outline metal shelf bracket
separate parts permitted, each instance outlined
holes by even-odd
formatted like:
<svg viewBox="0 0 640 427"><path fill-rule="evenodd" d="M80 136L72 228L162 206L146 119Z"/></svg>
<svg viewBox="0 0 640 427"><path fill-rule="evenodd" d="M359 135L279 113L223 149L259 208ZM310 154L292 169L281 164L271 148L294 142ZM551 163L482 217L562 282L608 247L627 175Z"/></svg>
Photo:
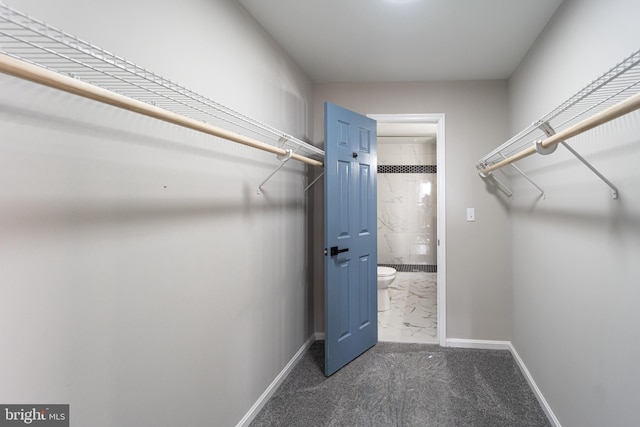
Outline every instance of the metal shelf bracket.
<svg viewBox="0 0 640 427"><path fill-rule="evenodd" d="M560 143L579 160L586 166L607 185L612 189L612 198L616 201L619 197L619 193L617 187L601 173L593 166L583 157L572 148L564 141Z"/></svg>
<svg viewBox="0 0 640 427"><path fill-rule="evenodd" d="M557 148L557 144L547 147L542 146L542 140L537 140L534 142L534 146L537 153L543 155L548 155L554 153ZM538 128L544 132L548 137L554 135L555 131L548 122L543 122L538 125Z"/></svg>
<svg viewBox="0 0 640 427"><path fill-rule="evenodd" d="M513 163L509 164L522 176L531 184L539 190L543 199L547 198L546 197L544 190L540 187L530 178L517 166ZM505 154L500 153L500 154L503 158L507 157L503 155ZM554 148L555 150L555 145Z"/></svg>
<svg viewBox="0 0 640 427"><path fill-rule="evenodd" d="M260 195L262 191L262 187L285 165L291 158L294 152L294 151L290 149L286 149L286 155L276 155L277 159L280 160L281 164L257 187L257 194Z"/></svg>
<svg viewBox="0 0 640 427"><path fill-rule="evenodd" d="M304 190L305 193L317 182L324 176L324 172L322 172L319 176L314 179Z"/></svg>
<svg viewBox="0 0 640 427"><path fill-rule="evenodd" d="M564 141L559 142L572 154L586 166L608 186L612 189L612 196L614 200L617 200L619 196L618 190L616 186L600 172L588 161ZM539 127L540 129L544 131L547 136L553 136L556 132L547 122L543 122ZM536 142L536 151L538 148L539 143ZM556 144L553 148L554 148L553 152L557 146ZM540 154L549 154L544 152Z"/></svg>
<svg viewBox="0 0 640 427"><path fill-rule="evenodd" d="M482 163L477 163L476 167L480 176L484 179L489 179L494 181L501 191L509 197L513 197L513 191L505 184L498 179L492 172L486 173L481 172L488 166Z"/></svg>

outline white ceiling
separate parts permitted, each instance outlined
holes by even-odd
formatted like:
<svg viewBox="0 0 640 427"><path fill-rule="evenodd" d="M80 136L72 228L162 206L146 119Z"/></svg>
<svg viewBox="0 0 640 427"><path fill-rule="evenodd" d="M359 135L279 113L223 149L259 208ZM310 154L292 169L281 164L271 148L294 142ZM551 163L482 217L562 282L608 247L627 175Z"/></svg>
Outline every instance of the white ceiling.
<svg viewBox="0 0 640 427"><path fill-rule="evenodd" d="M356 82L506 79L510 76L560 4L562 0L236 0L245 7L276 41L315 82Z"/></svg>

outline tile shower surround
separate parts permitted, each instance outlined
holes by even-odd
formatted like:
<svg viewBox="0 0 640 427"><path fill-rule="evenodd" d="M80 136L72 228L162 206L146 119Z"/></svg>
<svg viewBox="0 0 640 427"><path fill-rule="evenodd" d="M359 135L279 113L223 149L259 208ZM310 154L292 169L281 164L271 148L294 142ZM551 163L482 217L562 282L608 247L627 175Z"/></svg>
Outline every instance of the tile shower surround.
<svg viewBox="0 0 640 427"><path fill-rule="evenodd" d="M380 162L378 169L378 264L392 266L397 269L396 265L411 265L411 269L403 271L436 271L436 214L437 210L436 187L437 165L426 164L398 165L384 164L384 147ZM424 270L415 268L416 265L426 265L430 269ZM416 161L416 155L411 153L411 160ZM396 157L391 160L403 160Z"/></svg>

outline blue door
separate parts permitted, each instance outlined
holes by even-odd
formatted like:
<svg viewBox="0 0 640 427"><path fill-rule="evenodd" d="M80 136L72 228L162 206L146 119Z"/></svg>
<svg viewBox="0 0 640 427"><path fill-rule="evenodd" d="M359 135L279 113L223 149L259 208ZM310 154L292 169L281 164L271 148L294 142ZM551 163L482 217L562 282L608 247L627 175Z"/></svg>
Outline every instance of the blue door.
<svg viewBox="0 0 640 427"><path fill-rule="evenodd" d="M325 103L325 302L325 375L329 376L377 343L377 208L376 185L377 180L376 121L330 103Z"/></svg>

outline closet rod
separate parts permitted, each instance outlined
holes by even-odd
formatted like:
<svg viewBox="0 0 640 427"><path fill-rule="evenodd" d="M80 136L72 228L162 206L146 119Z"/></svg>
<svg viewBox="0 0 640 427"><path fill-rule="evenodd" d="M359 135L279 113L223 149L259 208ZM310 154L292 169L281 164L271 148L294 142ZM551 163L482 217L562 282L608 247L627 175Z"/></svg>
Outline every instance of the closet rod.
<svg viewBox="0 0 640 427"><path fill-rule="evenodd" d="M544 149L559 144L565 140L578 135L598 126L624 115L632 112L640 108L640 93L625 100L563 130L543 140L540 144ZM507 165L536 153L537 151L534 145L515 154L480 171L483 175Z"/></svg>
<svg viewBox="0 0 640 427"><path fill-rule="evenodd" d="M286 150L262 142L215 126L174 113L169 111L90 84L58 73L18 59L5 54L0 53L0 72L90 99L170 123L265 151L278 155L287 155ZM313 166L323 166L322 162L297 154L292 154L291 158Z"/></svg>

